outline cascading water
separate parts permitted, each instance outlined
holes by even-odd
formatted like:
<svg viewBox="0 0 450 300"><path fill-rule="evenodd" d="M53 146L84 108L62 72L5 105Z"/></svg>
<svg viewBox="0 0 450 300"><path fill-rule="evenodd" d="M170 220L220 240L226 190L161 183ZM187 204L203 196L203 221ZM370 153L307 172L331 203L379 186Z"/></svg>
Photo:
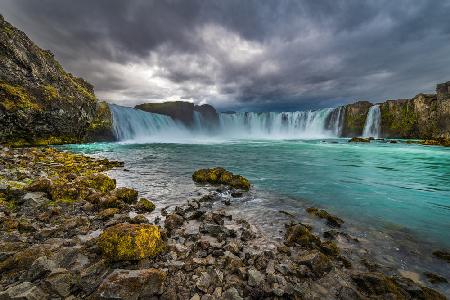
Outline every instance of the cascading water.
<svg viewBox="0 0 450 300"><path fill-rule="evenodd" d="M381 129L381 113L379 105L374 105L369 109L365 124L363 131L363 137L370 137L379 138Z"/></svg>
<svg viewBox="0 0 450 300"><path fill-rule="evenodd" d="M183 125L175 121L170 117L158 114L150 113L137 109L110 104L113 120L113 130L116 137L119 141L139 141L137 142L147 141L168 140L185 136L189 133L188 129Z"/></svg>
<svg viewBox="0 0 450 300"><path fill-rule="evenodd" d="M341 106L339 107L334 109L328 116L326 121L325 128L333 133L335 137L339 137L343 134L342 133L344 123L345 111L345 107Z"/></svg>
<svg viewBox="0 0 450 300"><path fill-rule="evenodd" d="M219 113L219 129L211 131L208 125L208 121L204 119L200 113L194 111L194 123L192 128L188 128L181 123L175 121L171 118L163 115L146 112L136 109L110 104L113 117L113 127L116 138L120 141L145 142L159 141L164 142L174 142L174 141L211 138L217 139L257 139L261 138L276 139L288 139L303 138L307 139L340 137L343 115L342 108L331 109L331 108L312 111L286 112L270 112L256 113L252 112L228 114L224 113Z"/></svg>
<svg viewBox="0 0 450 300"><path fill-rule="evenodd" d="M238 138L312 138L335 137L333 131L325 129L326 120L328 116L334 109L321 109L323 110L311 111L287 112L276 113L272 112L256 113L252 112L228 114L220 114L219 118L220 120L221 130L223 135Z"/></svg>

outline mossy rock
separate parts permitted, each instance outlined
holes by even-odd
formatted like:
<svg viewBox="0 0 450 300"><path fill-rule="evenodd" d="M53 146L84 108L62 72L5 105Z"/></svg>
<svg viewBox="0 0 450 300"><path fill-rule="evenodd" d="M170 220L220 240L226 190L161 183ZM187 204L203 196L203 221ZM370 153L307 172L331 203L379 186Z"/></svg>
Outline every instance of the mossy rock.
<svg viewBox="0 0 450 300"><path fill-rule="evenodd" d="M344 222L343 220L338 217L328 213L327 211L323 210L318 210L320 209L314 207L310 207L305 210L309 213L327 221L327 225L331 227L341 227L341 226Z"/></svg>
<svg viewBox="0 0 450 300"><path fill-rule="evenodd" d="M82 178L80 182L80 184L84 185L85 186L99 191L103 193L105 193L115 189L116 185L116 180L111 178L104 174L100 173L95 173Z"/></svg>
<svg viewBox="0 0 450 300"><path fill-rule="evenodd" d="M349 140L349 143L370 143L370 139L368 138L354 137Z"/></svg>
<svg viewBox="0 0 450 300"><path fill-rule="evenodd" d="M121 208L125 206L125 204L124 202L119 200L115 195L108 195L106 196L101 198L98 204L99 204L100 207L105 208Z"/></svg>
<svg viewBox="0 0 450 300"><path fill-rule="evenodd" d="M135 203L137 201L138 197L138 192L131 188L123 187L115 190L115 195L119 200L129 204Z"/></svg>
<svg viewBox="0 0 450 300"><path fill-rule="evenodd" d="M156 207L154 203L149 200L145 198L140 198L137 204L137 208L142 211L149 213L155 210Z"/></svg>
<svg viewBox="0 0 450 300"><path fill-rule="evenodd" d="M320 248L321 252L329 256L338 256L340 252L339 248L338 247L335 242L331 241L326 241L322 243L321 242Z"/></svg>
<svg viewBox="0 0 450 300"><path fill-rule="evenodd" d="M131 260L133 261L156 256L164 250L165 244L162 238L160 230L158 226L146 224L130 224L122 223L108 228L99 236L97 244L103 255L110 261L120 261Z"/></svg>
<svg viewBox="0 0 450 300"><path fill-rule="evenodd" d="M425 140L420 143L423 145L430 145L439 146L450 147L450 139L446 138L436 138L438 139L433 139Z"/></svg>
<svg viewBox="0 0 450 300"><path fill-rule="evenodd" d="M120 211L119 210L118 208L108 208L99 212L98 216L100 219L107 220L111 218Z"/></svg>
<svg viewBox="0 0 450 300"><path fill-rule="evenodd" d="M286 245L290 246L294 246L296 244L308 248L313 248L321 245L320 238L315 235L311 233L310 229L306 226L302 224L294 224L296 225L289 226L285 235L285 241Z"/></svg>
<svg viewBox="0 0 450 300"><path fill-rule="evenodd" d="M195 182L199 183L222 184L230 186L230 187L245 190L250 190L250 184L249 180L244 177L240 175L235 175L223 168L217 167L216 168L206 169L202 169L198 170L193 173L192 178Z"/></svg>

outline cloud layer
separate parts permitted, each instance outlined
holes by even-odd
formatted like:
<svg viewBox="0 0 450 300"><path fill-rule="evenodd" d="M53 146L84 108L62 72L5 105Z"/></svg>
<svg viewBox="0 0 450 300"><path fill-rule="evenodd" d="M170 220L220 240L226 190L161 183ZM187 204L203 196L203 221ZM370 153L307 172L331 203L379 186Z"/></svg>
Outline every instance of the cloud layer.
<svg viewBox="0 0 450 300"><path fill-rule="evenodd" d="M365 98L375 102L391 98L410 97L419 92L432 92L436 83L450 80L450 1L405 0L387 1L382 0L264 1L201 1L169 0L165 1L123 0L40 0L2 0L0 10L6 19L24 31L43 48L51 49L66 69L94 83L99 98L130 106L147 101L182 100L213 104L221 109L252 110L292 110L333 106Z"/></svg>

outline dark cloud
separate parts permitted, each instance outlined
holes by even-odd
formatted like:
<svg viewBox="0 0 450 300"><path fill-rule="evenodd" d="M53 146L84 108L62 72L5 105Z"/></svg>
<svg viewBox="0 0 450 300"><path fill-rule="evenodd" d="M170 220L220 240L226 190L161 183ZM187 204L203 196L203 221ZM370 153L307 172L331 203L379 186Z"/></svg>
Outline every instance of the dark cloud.
<svg viewBox="0 0 450 300"><path fill-rule="evenodd" d="M222 109L251 110L290 110L334 106L360 99L366 99L376 102L391 98L410 97L419 92L432 92L436 83L450 79L450 40L450 1L404 0L390 1L384 0L362 1L358 0L262 1L257 0L239 1L130 0L76 0L1 0L0 10L7 20L23 30L42 47L51 49L67 69L93 83L100 98L131 106L139 102L184 99L201 103L208 102Z"/></svg>

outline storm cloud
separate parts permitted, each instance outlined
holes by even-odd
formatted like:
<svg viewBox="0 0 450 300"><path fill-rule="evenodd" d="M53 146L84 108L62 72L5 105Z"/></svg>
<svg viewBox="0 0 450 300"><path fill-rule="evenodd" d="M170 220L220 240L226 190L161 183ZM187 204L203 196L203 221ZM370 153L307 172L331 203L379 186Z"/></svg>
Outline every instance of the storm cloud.
<svg viewBox="0 0 450 300"><path fill-rule="evenodd" d="M221 109L248 110L292 110L335 106L364 98L373 102L410 97L420 92L433 92L436 83L450 80L450 1L405 0L387 1L334 0L286 1L212 1L76 0L1 0L0 13L11 23L25 32L40 46L51 50L67 70L94 83L98 98L128 106L150 101L181 100L212 104Z"/></svg>

